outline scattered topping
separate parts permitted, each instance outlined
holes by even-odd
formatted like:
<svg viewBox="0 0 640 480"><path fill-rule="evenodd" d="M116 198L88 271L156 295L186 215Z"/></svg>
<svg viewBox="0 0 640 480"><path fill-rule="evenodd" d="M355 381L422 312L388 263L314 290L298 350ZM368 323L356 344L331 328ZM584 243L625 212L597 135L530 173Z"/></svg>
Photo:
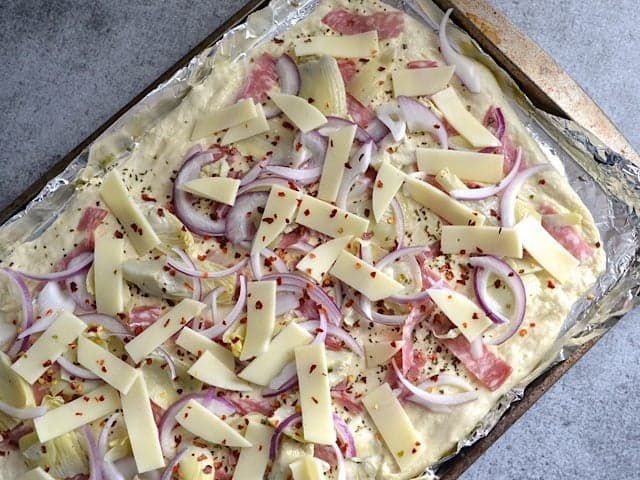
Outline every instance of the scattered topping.
<svg viewBox="0 0 640 480"><path fill-rule="evenodd" d="M252 119L229 128L226 133L222 138L221 145L226 145L246 139L267 131L270 129L262 105L258 104L256 106L257 115Z"/></svg>
<svg viewBox="0 0 640 480"><path fill-rule="evenodd" d="M444 66L446 67L440 67L413 69L401 69L393 72L392 77L393 87L395 96L407 96L411 97L427 95L432 95L446 88L454 72L454 67Z"/></svg>
<svg viewBox="0 0 640 480"><path fill-rule="evenodd" d="M350 241L353 237L349 235L333 239L323 243L305 255L296 265L296 269L309 276L317 282L320 283L333 265L339 255L347 246Z"/></svg>
<svg viewBox="0 0 640 480"><path fill-rule="evenodd" d="M344 173L345 165L349 159L349 154L355 137L356 129L356 125L347 126L329 134L328 146L322 169L322 173L318 189L318 198L328 202L334 202L337 197Z"/></svg>
<svg viewBox="0 0 640 480"><path fill-rule="evenodd" d="M463 179L468 180L487 183L496 183L503 179L503 156L498 154L494 154L465 151L434 149L424 148L416 148L416 155L417 163L419 169L427 174L432 175L438 174L442 169L446 168L453 174Z"/></svg>
<svg viewBox="0 0 640 480"><path fill-rule="evenodd" d="M229 447L252 447L252 443L246 439L235 429L230 426L216 415L194 400L189 400L185 406L175 415L175 420L184 428L190 432L208 442Z"/></svg>
<svg viewBox="0 0 640 480"><path fill-rule="evenodd" d="M123 281L122 263L124 259L124 239L104 234L99 234L95 241L95 247L93 271L94 278L99 280L95 282L96 311L107 315L114 316L124 311L125 290L126 286Z"/></svg>
<svg viewBox="0 0 640 480"><path fill-rule="evenodd" d="M478 306L466 296L453 290L446 288L432 288L428 290L431 298L437 306L451 322L459 328L461 333L470 341L474 340L488 328L492 326L492 322Z"/></svg>
<svg viewBox="0 0 640 480"><path fill-rule="evenodd" d="M503 257L522 258L523 253L522 249L524 240L518 229L489 226L470 226L446 225L442 227L441 247L442 253L457 254L465 253L472 254L482 254L497 255Z"/></svg>
<svg viewBox="0 0 640 480"><path fill-rule="evenodd" d="M347 35L366 32L373 30L377 31L380 40L397 37L402 33L404 25L404 14L400 12L379 12L369 15L358 15L348 11L340 9L333 10L322 18L322 22L337 32Z"/></svg>
<svg viewBox="0 0 640 480"><path fill-rule="evenodd" d="M299 206L296 222L331 237L338 237L347 235L360 236L367 230L370 221L344 210L336 207L331 204L307 195L303 195L302 200Z"/></svg>
<svg viewBox="0 0 640 480"><path fill-rule="evenodd" d="M375 221L379 222L406 178L406 174L388 162L383 162L378 170L374 183L372 195L372 204Z"/></svg>
<svg viewBox="0 0 640 480"><path fill-rule="evenodd" d="M257 479L263 477L266 470L269 459L269 447L274 431L270 426L264 425L256 421L250 421L246 427L245 432L245 439L253 445L250 447L246 447L241 449L239 458L234 471L233 480Z"/></svg>
<svg viewBox="0 0 640 480"><path fill-rule="evenodd" d="M399 292L404 289L404 286L386 274L346 251L342 251L330 271L332 275L360 292L371 301L377 301Z"/></svg>
<svg viewBox="0 0 640 480"><path fill-rule="evenodd" d="M245 123L255 118L258 114L255 104L251 99L247 98L227 107L213 112L208 112L197 120L191 135L191 140L197 140L201 138L237 125Z"/></svg>
<svg viewBox="0 0 640 480"><path fill-rule="evenodd" d="M334 57L352 58L369 57L374 56L379 51L378 40L378 36L376 31L368 31L366 32L341 36L314 36L294 41L295 54L298 56L317 55L326 55Z"/></svg>
<svg viewBox="0 0 640 480"><path fill-rule="evenodd" d="M78 339L78 344L77 351L78 363L119 391L125 395L129 390L138 376L138 371L114 355L106 349L101 347L86 337L81 335Z"/></svg>
<svg viewBox="0 0 640 480"><path fill-rule="evenodd" d="M194 195L229 205L233 205L235 201L236 195L240 184L240 180L224 177L204 177L187 181L179 187L185 191Z"/></svg>
<svg viewBox="0 0 640 480"><path fill-rule="evenodd" d="M275 185L271 188L270 193L264 208L261 219L254 237L251 249L252 255L256 255L275 240L280 233L289 225L293 222L296 211L298 207L299 192L286 188Z"/></svg>
<svg viewBox="0 0 640 480"><path fill-rule="evenodd" d="M275 326L276 294L276 282L272 280L268 281L256 281L248 283L248 292L246 333L240 358L242 362L265 352L271 340Z"/></svg>
<svg viewBox="0 0 640 480"><path fill-rule="evenodd" d="M188 370L188 374L206 384L226 390L243 392L252 390L252 386L246 382L237 377L233 368L229 368L221 361L209 351L204 351L199 358Z"/></svg>

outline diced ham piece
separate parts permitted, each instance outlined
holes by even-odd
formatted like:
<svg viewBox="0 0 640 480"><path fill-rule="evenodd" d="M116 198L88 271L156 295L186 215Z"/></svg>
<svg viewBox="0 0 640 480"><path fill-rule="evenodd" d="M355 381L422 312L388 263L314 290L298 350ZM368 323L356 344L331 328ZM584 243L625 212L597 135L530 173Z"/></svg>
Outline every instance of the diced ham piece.
<svg viewBox="0 0 640 480"><path fill-rule="evenodd" d="M128 321L130 329L137 335L154 323L162 314L162 308L155 306L139 306L131 309L129 313Z"/></svg>
<svg viewBox="0 0 640 480"><path fill-rule="evenodd" d="M406 64L407 68L410 69L433 68L438 67L438 62L431 60L414 60L416 61L411 61Z"/></svg>
<svg viewBox="0 0 640 480"><path fill-rule="evenodd" d="M160 423L165 413L165 410L160 406L154 402L150 400L150 403L154 421L156 425L160 425Z"/></svg>
<svg viewBox="0 0 640 480"><path fill-rule="evenodd" d="M423 317L420 313L419 309L417 307L412 309L402 327L402 337L403 343L401 351L402 351L402 371L405 376L409 370L413 365L414 361L413 338L413 332L418 323L420 322Z"/></svg>
<svg viewBox="0 0 640 480"><path fill-rule="evenodd" d="M314 457L315 457L325 462L330 465L336 465L337 462L336 455L331 445L314 444Z"/></svg>
<svg viewBox="0 0 640 480"><path fill-rule="evenodd" d="M350 59L338 59L337 61L340 72L344 83L346 84L354 77L357 72L357 66L354 60Z"/></svg>
<svg viewBox="0 0 640 480"><path fill-rule="evenodd" d="M346 380L339 383L331 389L331 396L334 402L343 407L353 414L358 414L362 412L363 408L360 402L355 400L351 392Z"/></svg>
<svg viewBox="0 0 640 480"><path fill-rule="evenodd" d="M577 259L581 261L585 261L593 256L594 250L590 245L588 245L578 230L574 226L568 225L560 226L551 224L543 218L542 223L543 228L567 250ZM539 213L543 215L550 215L558 213L553 207L547 205L543 205L538 208Z"/></svg>
<svg viewBox="0 0 640 480"><path fill-rule="evenodd" d="M259 400L254 400L247 398L241 398L238 394L231 392L219 392L217 394L234 405L240 415L246 415L250 413L259 413L268 417L272 416L276 408L269 399Z"/></svg>
<svg viewBox="0 0 640 480"><path fill-rule="evenodd" d="M377 12L371 15L359 15L341 9L337 9L332 11L323 17L322 22L334 30L343 34L350 35L367 32L373 30L377 30L379 39L385 39L397 37L402 33L404 25L404 17L402 12Z"/></svg>
<svg viewBox="0 0 640 480"><path fill-rule="evenodd" d="M364 129L366 129L370 122L376 119L375 113L370 109L361 104L358 100L351 95L347 93L347 109L353 120L357 125Z"/></svg>
<svg viewBox="0 0 640 480"><path fill-rule="evenodd" d="M101 208L93 207L88 207L84 211L82 216L78 223L77 228L80 231L84 231L93 232L103 221L108 214L107 210Z"/></svg>
<svg viewBox="0 0 640 480"><path fill-rule="evenodd" d="M341 351L344 347L344 343L339 339L333 336L329 335L327 335L325 342L326 349L328 350L337 351Z"/></svg>
<svg viewBox="0 0 640 480"><path fill-rule="evenodd" d="M264 101L268 92L277 84L278 78L276 67L276 61L274 57L265 52L259 57L255 61L238 97L238 100L248 98L253 98L255 102L260 102Z"/></svg>

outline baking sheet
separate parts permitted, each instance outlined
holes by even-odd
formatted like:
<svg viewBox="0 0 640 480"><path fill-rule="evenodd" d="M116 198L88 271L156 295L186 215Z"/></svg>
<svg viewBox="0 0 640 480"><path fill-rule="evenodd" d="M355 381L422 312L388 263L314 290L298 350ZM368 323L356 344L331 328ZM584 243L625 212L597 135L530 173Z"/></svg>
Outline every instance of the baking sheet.
<svg viewBox="0 0 640 480"><path fill-rule="evenodd" d="M615 323L619 317L637 303L638 275L638 218L640 171L632 162L610 150L591 134L573 122L547 114L535 108L514 82L467 34L457 29L449 29L450 36L460 50L487 65L496 75L523 123L544 149L559 158L573 187L589 207L603 236L603 246L607 253L607 269L593 289L594 300L582 300L575 305L563 331L544 361L520 386L507 393L471 435L459 443L458 450L486 436L513 402L522 398L525 387L556 363L580 352ZM294 2L275 0L267 8L249 16L247 23L229 30L220 41L207 45L184 66L133 106L76 156L61 173L47 183L40 193L24 208L0 227L0 257L4 257L13 245L35 238L45 230L73 197L76 184L97 173L85 169L89 156L126 158L149 128L179 104L191 88L214 70L217 57L223 55L242 62L251 49L281 32L313 10L316 0ZM437 24L442 13L435 4L424 0L388 1L432 27ZM437 466L424 473L424 478L434 478L437 474ZM261 3L253 0L244 8L245 14ZM451 462L445 462L442 470L452 472Z"/></svg>

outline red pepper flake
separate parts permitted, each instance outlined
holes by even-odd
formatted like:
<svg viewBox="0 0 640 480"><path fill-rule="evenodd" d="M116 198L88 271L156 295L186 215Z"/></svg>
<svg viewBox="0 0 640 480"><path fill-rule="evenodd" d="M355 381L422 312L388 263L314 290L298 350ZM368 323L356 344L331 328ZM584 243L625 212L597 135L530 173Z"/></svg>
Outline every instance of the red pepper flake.
<svg viewBox="0 0 640 480"><path fill-rule="evenodd" d="M377 188L383 188L384 185L382 181L380 180L378 180L376 184Z"/></svg>
<svg viewBox="0 0 640 480"><path fill-rule="evenodd" d="M49 359L42 363L43 368L44 367L47 368L52 365L52 361Z"/></svg>
<svg viewBox="0 0 640 480"><path fill-rule="evenodd" d="M479 317L477 312L474 312L472 315L472 319L477 320Z"/></svg>
<svg viewBox="0 0 640 480"><path fill-rule="evenodd" d="M536 326L536 323L534 322L530 322L529 325L532 329L533 328Z"/></svg>
<svg viewBox="0 0 640 480"><path fill-rule="evenodd" d="M309 369L309 374L312 374L313 372L317 367L317 365L316 364L312 364Z"/></svg>
<svg viewBox="0 0 640 480"><path fill-rule="evenodd" d="M314 403L317 404L320 402L313 396L311 398Z"/></svg>
<svg viewBox="0 0 640 480"><path fill-rule="evenodd" d="M267 218L263 218L262 221L268 224L272 224L274 221L274 219L270 217L265 217Z"/></svg>
<svg viewBox="0 0 640 480"><path fill-rule="evenodd" d="M370 274L371 277L374 278L376 277L377 273L378 272L372 271Z"/></svg>
<svg viewBox="0 0 640 480"><path fill-rule="evenodd" d="M540 179L538 182L539 185L545 185L546 182L545 179Z"/></svg>
<svg viewBox="0 0 640 480"><path fill-rule="evenodd" d="M519 332L518 332L521 337L523 337L528 333L526 329L520 329Z"/></svg>
<svg viewBox="0 0 640 480"><path fill-rule="evenodd" d="M81 412L75 412L75 416L81 416L84 414Z"/></svg>
<svg viewBox="0 0 640 480"><path fill-rule="evenodd" d="M356 262L355 267L355 269L359 269L358 270L362 268L363 265L359 262Z"/></svg>
<svg viewBox="0 0 640 480"><path fill-rule="evenodd" d="M143 201L152 202L157 202L157 199L150 196L145 192L144 191L141 195L141 197Z"/></svg>
<svg viewBox="0 0 640 480"><path fill-rule="evenodd" d="M601 241L600 243L599 241L595 243L595 247L598 248L602 247L601 246Z"/></svg>
<svg viewBox="0 0 640 480"><path fill-rule="evenodd" d="M334 218L335 217L337 213L337 209L333 209L330 213L329 217L332 218Z"/></svg>
<svg viewBox="0 0 640 480"><path fill-rule="evenodd" d="M305 216L309 216L310 215L310 211L309 209L305 209L303 213Z"/></svg>
<svg viewBox="0 0 640 480"><path fill-rule="evenodd" d="M548 280L547 285L547 287L551 289L555 289L556 287L555 283L551 280Z"/></svg>
<svg viewBox="0 0 640 480"><path fill-rule="evenodd" d="M278 191L278 196L281 197L285 197L286 193L285 195L285 192L280 191L279 193Z"/></svg>
<svg viewBox="0 0 640 480"><path fill-rule="evenodd" d="M255 304L256 311L257 310L261 310L263 308L263 304L259 299Z"/></svg>
<svg viewBox="0 0 640 480"><path fill-rule="evenodd" d="M164 209L160 208L158 208L157 211L157 213L159 217L163 217L165 216L164 211Z"/></svg>

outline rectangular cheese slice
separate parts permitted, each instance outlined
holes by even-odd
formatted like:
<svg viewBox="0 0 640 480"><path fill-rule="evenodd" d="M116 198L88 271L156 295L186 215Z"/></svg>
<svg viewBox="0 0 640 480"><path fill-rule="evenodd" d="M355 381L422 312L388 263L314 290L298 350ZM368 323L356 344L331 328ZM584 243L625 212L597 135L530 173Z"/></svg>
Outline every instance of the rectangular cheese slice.
<svg viewBox="0 0 640 480"><path fill-rule="evenodd" d="M199 314L205 308L204 304L191 299L184 299L177 305L159 318L150 326L128 343L126 344L125 348L130 355L134 362L139 363L150 353L176 333L194 317Z"/></svg>
<svg viewBox="0 0 640 480"><path fill-rule="evenodd" d="M333 205L308 195L303 195L296 218L296 222L324 234L335 238L346 235L359 236L366 232L369 225L369 221L365 219Z"/></svg>
<svg viewBox="0 0 640 480"><path fill-rule="evenodd" d="M402 171L392 165L388 162L383 162L378 170L373 186L372 199L372 205L375 221L379 222L386 210L405 180L406 176Z"/></svg>
<svg viewBox="0 0 640 480"><path fill-rule="evenodd" d="M399 292L405 287L391 277L348 252L342 251L330 271L332 275L363 294L371 301L377 301Z"/></svg>
<svg viewBox="0 0 640 480"><path fill-rule="evenodd" d="M390 75L389 62L385 62L381 61L381 55L369 59L368 63L364 63L359 62L354 76L347 83L347 91L361 103L366 106L370 106L375 100L378 93L389 89L389 79ZM371 87L376 85L376 89Z"/></svg>
<svg viewBox="0 0 640 480"><path fill-rule="evenodd" d="M190 400L175 416L176 421L183 427L190 432L206 441L216 444L223 445L234 448L241 448L252 447L252 444L239 433L237 429L233 428L195 400Z"/></svg>
<svg viewBox="0 0 640 480"><path fill-rule="evenodd" d="M305 255L296 265L296 269L306 274L315 280L316 282L321 283L324 277L328 272L343 249L345 249L353 237L349 235L330 240L321 244Z"/></svg>
<svg viewBox="0 0 640 480"><path fill-rule="evenodd" d="M100 189L100 194L109 209L118 220L124 229L128 238L138 253L138 254L143 255L154 248L162 242L154 231L149 222L136 203L131 197L119 173L115 170L111 170L103 179Z"/></svg>
<svg viewBox="0 0 640 480"><path fill-rule="evenodd" d="M253 281L247 283L247 314L246 333L241 354L239 358L242 361L252 358L265 352L271 340L275 325L276 295L276 281Z"/></svg>
<svg viewBox="0 0 640 480"><path fill-rule="evenodd" d="M333 444L336 440L336 434L332 417L333 411L328 373L325 347L324 343L310 344L295 348L295 356L296 368L299 386L299 397L302 414L304 437L305 441L328 445Z"/></svg>
<svg viewBox="0 0 640 480"><path fill-rule="evenodd" d="M259 254L261 250L273 242L284 229L288 225L292 223L294 219L300 196L300 192L287 188L275 185L271 189L262 217L253 241L251 252L253 254Z"/></svg>
<svg viewBox="0 0 640 480"><path fill-rule="evenodd" d="M22 475L21 480L56 480L52 476L40 467L36 468L28 471Z"/></svg>
<svg viewBox="0 0 640 480"><path fill-rule="evenodd" d="M262 479L266 470L269 459L269 454L270 442L274 432L273 428L255 421L250 421L245 430L245 439L251 443L251 447L242 448L233 474L233 480Z"/></svg>
<svg viewBox="0 0 640 480"><path fill-rule="evenodd" d="M188 374L197 379L209 385L232 391L249 391L253 388L247 382L238 378L234 371L226 366L216 357L210 351L205 351L195 363L188 369Z"/></svg>
<svg viewBox="0 0 640 480"><path fill-rule="evenodd" d="M79 398L48 411L44 415L33 420L35 430L41 443L45 442L92 422L109 414L120 408L120 401L117 391L107 385L97 388Z"/></svg>
<svg viewBox="0 0 640 480"><path fill-rule="evenodd" d="M275 92L269 94L269 98L278 106L297 128L306 133L325 124L327 120L323 113L305 99L294 95L289 95Z"/></svg>
<svg viewBox="0 0 640 480"><path fill-rule="evenodd" d="M249 121L257 116L257 108L251 98L241 100L234 104L219 110L208 112L197 119L191 134L191 140L196 140L210 135L214 133Z"/></svg>
<svg viewBox="0 0 640 480"><path fill-rule="evenodd" d="M233 205L235 200L240 183L240 180L226 177L202 177L186 182L180 186L181 189L194 195L229 205Z"/></svg>
<svg viewBox="0 0 640 480"><path fill-rule="evenodd" d="M137 370L107 350L98 345L86 337L82 335L78 339L77 357L78 363L99 377L107 383L122 393L126 394L133 384L139 374Z"/></svg>
<svg viewBox="0 0 640 480"><path fill-rule="evenodd" d="M518 223L515 228L521 235L523 246L534 259L548 272L560 282L568 280L575 272L580 262L549 234L538 221L531 217L527 217Z"/></svg>
<svg viewBox="0 0 640 480"><path fill-rule="evenodd" d="M357 127L355 124L340 129L329 134L328 141L328 145L322 170L318 191L318 198L330 202L335 202L344 175L345 165L349 160L349 155L355 136Z"/></svg>
<svg viewBox="0 0 640 480"><path fill-rule="evenodd" d="M239 377L256 384L265 386L290 362L294 359L294 351L296 347L310 343L314 337L295 323L291 323L276 335L265 352L257 357L246 366L238 375Z"/></svg>
<svg viewBox="0 0 640 480"><path fill-rule="evenodd" d="M74 315L66 311L62 311L50 327L49 326L29 349L13 363L11 367L14 371L24 378L28 383L32 384L37 381L40 376L44 374L69 347L69 345L88 327L85 323Z"/></svg>
<svg viewBox="0 0 640 480"><path fill-rule="evenodd" d="M377 30L372 30L368 32L351 35L333 36L329 35L321 36L313 36L296 40L294 43L295 52L296 56L317 55L344 58L353 58L370 57L375 56L378 52L379 48Z"/></svg>
<svg viewBox="0 0 640 480"><path fill-rule="evenodd" d="M394 93L396 97L401 95L408 96L412 96L431 95L447 87L448 84L454 72L454 67L450 66L413 69L403 69L392 72L392 78Z"/></svg>
<svg viewBox="0 0 640 480"><path fill-rule="evenodd" d="M428 290L431 298L448 319L459 328L461 332L470 342L474 340L493 324L491 320L486 316L482 309L471 300L467 296L449 289L435 289L433 288Z"/></svg>
<svg viewBox="0 0 640 480"><path fill-rule="evenodd" d="M124 311L124 290L125 286L123 281L122 266L124 259L124 239L115 237L112 232L99 228L95 238L94 259L93 269L95 281L95 289L96 309L98 313L114 316Z"/></svg>
<svg viewBox="0 0 640 480"><path fill-rule="evenodd" d="M492 226L475 226L471 227L454 225L446 225L442 227L441 246L442 253L455 254L470 254L475 253L493 255L503 257L522 258L523 252L522 248L523 244L522 235L514 228L507 228Z"/></svg>
<svg viewBox="0 0 640 480"><path fill-rule="evenodd" d="M198 358L205 352L209 352L221 362L224 366L230 370L234 370L235 366L235 360L232 352L221 345L217 343L188 327L184 327L175 341L177 345Z"/></svg>
<svg viewBox="0 0 640 480"><path fill-rule="evenodd" d="M422 447L419 436L407 414L387 383L383 383L377 388L362 398L362 402L374 423L386 445L398 464L401 470L405 469L422 454Z"/></svg>
<svg viewBox="0 0 640 480"><path fill-rule="evenodd" d="M455 225L473 225L478 226L484 224L486 218L481 213L473 210L462 203L450 197L446 194L433 186L423 181L408 176L405 182L406 188L411 197L419 203L425 206L448 222Z"/></svg>
<svg viewBox="0 0 640 480"><path fill-rule="evenodd" d="M483 126L481 122L470 113L457 95L455 91L451 86L431 96L432 100L450 124L476 148L493 147L500 146L500 141L488 130Z"/></svg>
<svg viewBox="0 0 640 480"><path fill-rule="evenodd" d="M320 459L307 454L300 457L290 463L289 467L291 471L293 480L322 480L326 477L323 472L322 463Z"/></svg>
<svg viewBox="0 0 640 480"><path fill-rule="evenodd" d="M442 169L446 168L452 173L462 179L487 183L498 183L503 177L503 166L504 156L501 154L495 154L466 151L447 150L427 148L416 148L416 157L419 170L431 175L437 175Z"/></svg>
<svg viewBox="0 0 640 480"><path fill-rule="evenodd" d="M389 341L370 343L366 343L364 347L367 368L373 368L379 365L386 365L389 361L402 347L404 343L402 340L392 340L394 341Z"/></svg>
<svg viewBox="0 0 640 480"><path fill-rule="evenodd" d="M261 104L256 104L256 116L249 120L229 128L223 137L220 145L226 145L246 139L265 132L270 128L265 115L263 108Z"/></svg>
<svg viewBox="0 0 640 480"><path fill-rule="evenodd" d="M159 440L158 431L151 407L148 390L143 376L139 375L127 394L121 396L121 400L125 424L138 472L142 473L164 467L165 464Z"/></svg>

